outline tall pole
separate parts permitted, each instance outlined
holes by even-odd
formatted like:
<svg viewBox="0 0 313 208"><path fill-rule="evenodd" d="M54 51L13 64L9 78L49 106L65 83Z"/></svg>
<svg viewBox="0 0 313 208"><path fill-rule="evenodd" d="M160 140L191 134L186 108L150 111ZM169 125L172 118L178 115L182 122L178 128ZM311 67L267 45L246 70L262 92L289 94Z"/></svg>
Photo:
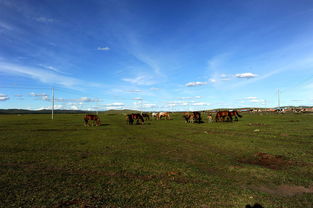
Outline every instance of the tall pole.
<svg viewBox="0 0 313 208"><path fill-rule="evenodd" d="M280 110L280 90L278 88L278 107Z"/></svg>
<svg viewBox="0 0 313 208"><path fill-rule="evenodd" d="M52 113L51 118L53 121L54 117L54 88L52 88Z"/></svg>
<svg viewBox="0 0 313 208"><path fill-rule="evenodd" d="M141 99L141 115L143 112L143 99Z"/></svg>

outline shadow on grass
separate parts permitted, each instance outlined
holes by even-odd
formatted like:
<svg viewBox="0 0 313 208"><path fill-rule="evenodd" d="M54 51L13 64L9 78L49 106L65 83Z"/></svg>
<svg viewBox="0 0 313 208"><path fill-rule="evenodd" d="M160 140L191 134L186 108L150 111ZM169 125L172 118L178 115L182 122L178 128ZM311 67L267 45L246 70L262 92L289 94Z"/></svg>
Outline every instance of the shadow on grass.
<svg viewBox="0 0 313 208"><path fill-rule="evenodd" d="M259 205L261 204L255 203L252 207L250 204L246 205L246 208L263 208L263 206Z"/></svg>
<svg viewBox="0 0 313 208"><path fill-rule="evenodd" d="M111 124L102 124L99 126L109 126Z"/></svg>

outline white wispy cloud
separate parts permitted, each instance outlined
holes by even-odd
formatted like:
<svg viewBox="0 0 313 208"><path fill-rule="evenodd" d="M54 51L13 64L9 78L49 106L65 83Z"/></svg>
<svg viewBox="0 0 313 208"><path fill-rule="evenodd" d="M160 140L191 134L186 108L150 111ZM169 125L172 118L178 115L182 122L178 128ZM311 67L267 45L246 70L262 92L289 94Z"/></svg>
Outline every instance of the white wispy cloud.
<svg viewBox="0 0 313 208"><path fill-rule="evenodd" d="M216 80L217 79L211 78L208 80L212 83L216 83L218 81Z"/></svg>
<svg viewBox="0 0 313 208"><path fill-rule="evenodd" d="M35 19L37 22L46 23L51 23L55 22L55 19L51 18L43 17L44 16L40 17L35 18Z"/></svg>
<svg viewBox="0 0 313 208"><path fill-rule="evenodd" d="M51 110L52 108L52 106L44 106L40 107L32 110ZM54 110L65 110L65 106L63 105L54 105Z"/></svg>
<svg viewBox="0 0 313 208"><path fill-rule="evenodd" d="M156 104L152 104L146 103L142 105L144 106L142 107L146 108L150 108L157 107L157 105Z"/></svg>
<svg viewBox="0 0 313 208"><path fill-rule="evenodd" d="M31 94L29 95L36 97L40 97L47 96L47 94L45 93L36 93L32 92L28 94Z"/></svg>
<svg viewBox="0 0 313 208"><path fill-rule="evenodd" d="M194 99L199 99L203 97L201 96L194 96L190 97L178 97L177 99L185 100Z"/></svg>
<svg viewBox="0 0 313 208"><path fill-rule="evenodd" d="M35 97L39 97L43 100L48 101L50 100L48 95L45 93L36 93L32 92L28 94L31 94L29 95Z"/></svg>
<svg viewBox="0 0 313 208"><path fill-rule="evenodd" d="M71 105L70 108L72 110L79 110L80 109L79 106L75 105Z"/></svg>
<svg viewBox="0 0 313 208"><path fill-rule="evenodd" d="M49 65L39 64L39 66L44 68L47 69L48 69L55 72L60 73L64 73L58 69L54 67Z"/></svg>
<svg viewBox="0 0 313 208"><path fill-rule="evenodd" d="M143 92L143 90L126 90L126 92L136 93Z"/></svg>
<svg viewBox="0 0 313 208"><path fill-rule="evenodd" d="M259 75L255 74L252 73L248 72L246 72L248 73L243 73L235 74L235 77L240 78L245 78L249 79L250 78L254 78Z"/></svg>
<svg viewBox="0 0 313 208"><path fill-rule="evenodd" d="M89 102L87 103L94 102L101 102L101 100L97 98L81 97L82 98L73 99L57 98L55 98L55 101L58 102L79 102L84 103ZM51 100L50 98L49 100Z"/></svg>
<svg viewBox="0 0 313 208"><path fill-rule="evenodd" d="M43 83L56 84L58 84L68 88L77 89L79 89L81 85L82 86L87 85L88 84L78 79L63 75L61 75L53 71L48 71L42 68L33 67L29 67L22 65L14 64L6 62L1 62L0 60L0 72L11 75L20 76L34 79L39 81Z"/></svg>
<svg viewBox="0 0 313 208"><path fill-rule="evenodd" d="M10 25L10 24L3 22L0 21L0 32L6 30L8 31L13 30L13 26Z"/></svg>
<svg viewBox="0 0 313 208"><path fill-rule="evenodd" d="M111 49L108 47L98 47L97 50L103 51L107 51Z"/></svg>
<svg viewBox="0 0 313 208"><path fill-rule="evenodd" d="M8 96L4 94L0 94L0 101L4 101L9 100L9 97Z"/></svg>
<svg viewBox="0 0 313 208"><path fill-rule="evenodd" d="M264 104L265 102L265 100L263 99L257 98L259 97L249 96L251 97L247 97L243 99L241 99L241 103L257 103Z"/></svg>
<svg viewBox="0 0 313 208"><path fill-rule="evenodd" d="M201 102L197 102L192 104L194 106L208 106L211 104L207 103Z"/></svg>
<svg viewBox="0 0 313 208"><path fill-rule="evenodd" d="M185 86L189 87L200 86L209 84L206 82L202 82L196 81L194 82L190 82L186 84L185 85Z"/></svg>
<svg viewBox="0 0 313 208"><path fill-rule="evenodd" d="M246 99L251 100L257 99L257 97L246 97Z"/></svg>
<svg viewBox="0 0 313 208"><path fill-rule="evenodd" d="M131 99L133 100L143 100L143 98L137 97L135 98Z"/></svg>
<svg viewBox="0 0 313 208"><path fill-rule="evenodd" d="M264 103L264 100L262 99L252 99L248 101L251 101L249 102L256 103Z"/></svg>
<svg viewBox="0 0 313 208"><path fill-rule="evenodd" d="M141 75L137 76L133 78L123 78L122 80L126 82L128 82L132 84L139 85L152 85L156 83L156 81L153 76L145 75Z"/></svg>
<svg viewBox="0 0 313 208"><path fill-rule="evenodd" d="M122 110L125 108L122 106L109 106L105 107L105 110Z"/></svg>
<svg viewBox="0 0 313 208"><path fill-rule="evenodd" d="M124 103L114 102L116 103L102 104L105 106L112 106L110 107L115 106L125 106L125 104Z"/></svg>

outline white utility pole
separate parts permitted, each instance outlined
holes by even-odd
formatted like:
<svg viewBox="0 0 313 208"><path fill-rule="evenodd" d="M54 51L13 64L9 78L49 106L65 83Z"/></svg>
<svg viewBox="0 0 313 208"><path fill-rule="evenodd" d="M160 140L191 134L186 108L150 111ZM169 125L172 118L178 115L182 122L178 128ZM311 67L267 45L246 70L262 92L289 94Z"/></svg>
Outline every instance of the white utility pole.
<svg viewBox="0 0 313 208"><path fill-rule="evenodd" d="M54 117L54 88L52 88L52 113L51 118L53 121Z"/></svg>
<svg viewBox="0 0 313 208"><path fill-rule="evenodd" d="M280 110L280 90L278 88L278 107Z"/></svg>

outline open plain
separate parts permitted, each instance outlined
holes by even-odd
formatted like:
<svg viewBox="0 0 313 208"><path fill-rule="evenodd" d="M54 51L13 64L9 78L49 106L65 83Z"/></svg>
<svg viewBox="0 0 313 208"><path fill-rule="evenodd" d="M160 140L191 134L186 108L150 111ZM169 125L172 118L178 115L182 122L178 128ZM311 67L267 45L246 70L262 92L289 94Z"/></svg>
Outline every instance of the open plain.
<svg viewBox="0 0 313 208"><path fill-rule="evenodd" d="M172 115L173 120L156 120L146 121L144 125L128 125L123 114L116 112L112 113L99 113L102 122L101 126L83 126L82 114L55 115L55 120L50 120L50 115L0 115L0 207L183 207L224 208L234 207L243 208L247 204L259 203L266 208L278 208L313 207L313 114L245 114L236 122L217 122L197 124L185 123L180 112Z"/></svg>

